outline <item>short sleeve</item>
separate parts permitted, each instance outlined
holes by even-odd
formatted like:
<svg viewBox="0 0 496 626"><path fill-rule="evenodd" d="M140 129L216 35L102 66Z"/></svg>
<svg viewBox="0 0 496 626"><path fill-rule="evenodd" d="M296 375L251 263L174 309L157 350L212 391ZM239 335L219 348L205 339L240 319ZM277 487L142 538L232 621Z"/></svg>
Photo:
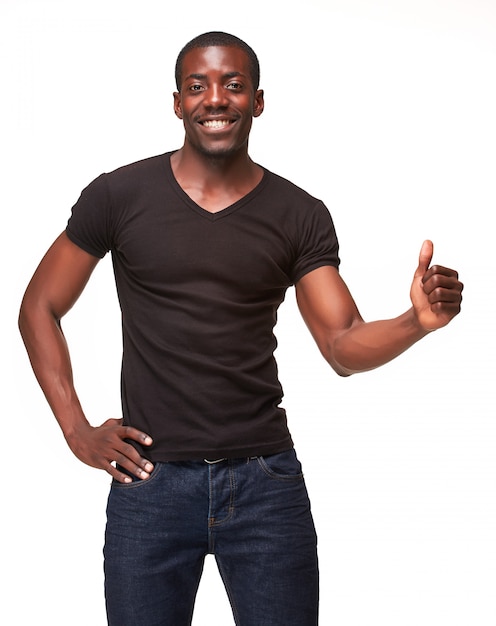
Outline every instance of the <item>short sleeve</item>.
<svg viewBox="0 0 496 626"><path fill-rule="evenodd" d="M106 176L102 174L86 187L82 192L79 199L73 207L65 232L71 241L90 254L102 259L111 248L111 235L110 202Z"/></svg>
<svg viewBox="0 0 496 626"><path fill-rule="evenodd" d="M297 255L293 270L292 282L295 283L306 274L319 267L327 265L339 268L339 245L333 221L328 209L322 202L318 201L314 206L312 210L307 212L299 225L299 235L297 247Z"/></svg>

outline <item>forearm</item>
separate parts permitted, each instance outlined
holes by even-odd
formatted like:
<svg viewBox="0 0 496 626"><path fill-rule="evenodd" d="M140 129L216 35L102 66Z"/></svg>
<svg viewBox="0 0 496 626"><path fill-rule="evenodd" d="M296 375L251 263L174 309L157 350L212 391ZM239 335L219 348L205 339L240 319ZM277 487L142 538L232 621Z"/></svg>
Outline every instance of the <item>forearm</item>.
<svg viewBox="0 0 496 626"><path fill-rule="evenodd" d="M394 319L369 322L360 321L336 336L323 353L326 358L338 374L345 376L374 369L394 359L426 335L429 333L420 326L412 309Z"/></svg>
<svg viewBox="0 0 496 626"><path fill-rule="evenodd" d="M88 423L83 412L73 384L72 368L67 344L58 320L47 310L43 310L42 305L31 305L25 302L21 308L19 319L19 327L34 373L57 420L65 436L69 440L74 434L77 428Z"/></svg>
<svg viewBox="0 0 496 626"><path fill-rule="evenodd" d="M25 303L21 308L19 326L34 372L73 453L82 461L90 466L107 471L114 479L124 483L131 482L129 472L142 479L147 479L154 465L141 455L128 440L134 440L145 446L152 445L152 440L150 436L134 428L122 425L122 419L109 419L98 427L91 426L84 415L73 384L72 369L68 348L57 317L37 305L32 307Z"/></svg>

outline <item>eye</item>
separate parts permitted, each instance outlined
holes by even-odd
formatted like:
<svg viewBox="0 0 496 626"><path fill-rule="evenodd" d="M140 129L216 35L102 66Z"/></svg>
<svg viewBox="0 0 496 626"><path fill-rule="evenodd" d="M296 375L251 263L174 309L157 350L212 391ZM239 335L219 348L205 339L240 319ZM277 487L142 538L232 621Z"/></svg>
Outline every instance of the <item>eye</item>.
<svg viewBox="0 0 496 626"><path fill-rule="evenodd" d="M203 86L199 84L194 84L187 88L191 91L196 92L203 90Z"/></svg>
<svg viewBox="0 0 496 626"><path fill-rule="evenodd" d="M234 81L230 83L227 86L228 89L237 91L242 90L243 86L241 83Z"/></svg>

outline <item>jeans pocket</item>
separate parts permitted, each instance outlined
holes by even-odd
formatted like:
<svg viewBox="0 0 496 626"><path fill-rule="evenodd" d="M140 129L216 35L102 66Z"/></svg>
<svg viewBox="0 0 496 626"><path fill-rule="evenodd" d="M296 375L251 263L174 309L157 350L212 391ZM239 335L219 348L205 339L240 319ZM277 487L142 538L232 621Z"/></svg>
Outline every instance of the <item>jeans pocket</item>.
<svg viewBox="0 0 496 626"><path fill-rule="evenodd" d="M163 463L154 463L154 468L149 478L145 479L141 479L132 474L125 469L119 466L119 470L123 472L129 476L133 481L129 483L122 483L113 478L111 484L112 489L132 489L136 488L141 487L153 481L159 475L163 465Z"/></svg>
<svg viewBox="0 0 496 626"><path fill-rule="evenodd" d="M266 475L274 479L283 480L290 480L294 481L303 480L303 474L301 464L297 458L294 448L287 451L271 455L256 457L259 465Z"/></svg>

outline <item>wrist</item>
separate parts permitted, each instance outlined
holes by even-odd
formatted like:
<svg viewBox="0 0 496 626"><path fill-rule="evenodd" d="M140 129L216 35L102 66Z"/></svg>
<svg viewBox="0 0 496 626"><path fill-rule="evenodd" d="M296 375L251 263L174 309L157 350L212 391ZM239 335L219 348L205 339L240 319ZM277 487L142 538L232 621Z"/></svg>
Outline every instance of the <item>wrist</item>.
<svg viewBox="0 0 496 626"><path fill-rule="evenodd" d="M408 320L411 327L411 331L416 338L421 339L435 330L434 328L427 328L423 325L415 308L412 306L408 312Z"/></svg>

